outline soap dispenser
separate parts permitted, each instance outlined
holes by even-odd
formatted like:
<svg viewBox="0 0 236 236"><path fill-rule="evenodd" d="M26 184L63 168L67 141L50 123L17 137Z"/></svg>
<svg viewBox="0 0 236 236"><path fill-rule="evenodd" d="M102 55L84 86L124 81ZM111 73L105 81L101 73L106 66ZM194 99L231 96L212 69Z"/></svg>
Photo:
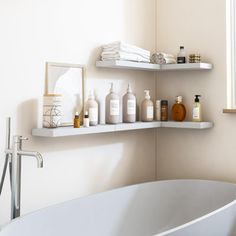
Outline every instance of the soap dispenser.
<svg viewBox="0 0 236 236"><path fill-rule="evenodd" d="M192 118L194 122L201 122L202 120L202 110L200 102L199 97L201 97L201 95L195 95L195 101L194 99L193 109Z"/></svg>
<svg viewBox="0 0 236 236"><path fill-rule="evenodd" d="M148 122L153 121L154 111L153 103L150 99L149 90L144 90L145 94L145 99L142 101L141 106L141 121L146 122Z"/></svg>
<svg viewBox="0 0 236 236"><path fill-rule="evenodd" d="M183 121L185 119L186 115L186 109L182 102L183 101L183 97L181 96L177 96L176 99L176 103L173 105L172 110L172 117L174 121Z"/></svg>
<svg viewBox="0 0 236 236"><path fill-rule="evenodd" d="M106 123L109 124L115 124L119 123L120 117L120 102L118 94L115 93L113 87L113 83L111 83L110 93L106 96Z"/></svg>
<svg viewBox="0 0 236 236"><path fill-rule="evenodd" d="M88 113L89 119L89 125L92 126L96 126L98 123L98 104L96 100L95 101L94 91L92 90L90 90L89 94L88 99L85 105L85 111L89 112Z"/></svg>
<svg viewBox="0 0 236 236"><path fill-rule="evenodd" d="M132 123L136 122L136 98L132 91L130 84L128 84L127 92L123 97L123 122L128 123Z"/></svg>

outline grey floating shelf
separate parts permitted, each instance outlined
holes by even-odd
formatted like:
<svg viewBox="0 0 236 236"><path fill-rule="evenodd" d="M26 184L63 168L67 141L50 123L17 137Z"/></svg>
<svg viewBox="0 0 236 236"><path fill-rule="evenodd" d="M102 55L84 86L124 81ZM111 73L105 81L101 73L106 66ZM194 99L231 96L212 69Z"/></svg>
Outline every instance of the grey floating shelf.
<svg viewBox="0 0 236 236"><path fill-rule="evenodd" d="M142 70L151 71L167 71L196 70L210 70L213 68L212 64L208 63L195 63L175 64L165 64L161 65L148 63L135 62L127 61L115 60L113 61L98 61L96 62L96 66L102 68L124 69Z"/></svg>
<svg viewBox="0 0 236 236"><path fill-rule="evenodd" d="M86 135L93 134L106 133L126 131L146 129L161 128L171 128L194 129L206 129L214 127L212 122L176 122L172 121L164 122L155 121L153 122L144 122L128 123L124 123L113 125L100 125L87 128L82 127L80 128L66 127L62 127L53 129L43 128L33 129L32 132L33 137L34 136L45 137L64 137L69 136Z"/></svg>

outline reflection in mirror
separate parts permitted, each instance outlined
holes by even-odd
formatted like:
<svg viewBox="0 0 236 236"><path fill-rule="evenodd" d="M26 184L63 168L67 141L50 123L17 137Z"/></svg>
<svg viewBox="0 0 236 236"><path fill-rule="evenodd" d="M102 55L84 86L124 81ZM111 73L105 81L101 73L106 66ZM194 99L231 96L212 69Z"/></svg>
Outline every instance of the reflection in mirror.
<svg viewBox="0 0 236 236"><path fill-rule="evenodd" d="M82 117L84 98L84 66L79 65L75 64L70 64L58 63L46 62L46 79L45 94L59 94L62 96L61 111L62 115L61 120L61 126L67 126L73 124L74 115L77 110Z"/></svg>

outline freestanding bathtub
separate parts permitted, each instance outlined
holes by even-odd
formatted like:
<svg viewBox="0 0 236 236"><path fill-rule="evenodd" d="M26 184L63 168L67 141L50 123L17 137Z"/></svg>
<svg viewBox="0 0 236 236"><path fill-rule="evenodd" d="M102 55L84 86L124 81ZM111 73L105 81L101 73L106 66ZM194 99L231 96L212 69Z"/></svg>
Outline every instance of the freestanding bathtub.
<svg viewBox="0 0 236 236"><path fill-rule="evenodd" d="M135 185L89 196L46 208L19 218L4 226L0 232L0 236L108 236L162 236L166 235L175 236L236 236L236 230L235 224L236 218L236 185L234 184L220 182L199 180L172 180L170 181L160 181Z"/></svg>

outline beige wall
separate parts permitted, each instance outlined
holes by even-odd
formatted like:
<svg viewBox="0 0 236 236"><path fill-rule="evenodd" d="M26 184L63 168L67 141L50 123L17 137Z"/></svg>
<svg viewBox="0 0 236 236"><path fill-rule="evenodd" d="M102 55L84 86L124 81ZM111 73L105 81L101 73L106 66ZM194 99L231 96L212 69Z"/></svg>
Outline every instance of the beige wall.
<svg viewBox="0 0 236 236"><path fill-rule="evenodd" d="M119 39L153 51L155 47L155 0L102 0L98 1L66 0L36 1L24 0L20 1L11 0L9 1L0 1L0 26L1 30L0 51L1 78L0 95L0 128L1 132L0 141L0 166L2 170L5 139L5 118L10 115L13 119L13 134L22 134L29 137L30 141L24 144L24 148L36 150L42 153L44 158L44 166L42 170L36 168L36 160L28 158L23 158L22 189L22 214L53 204L93 193L117 187L147 181L155 180L155 131L151 130L75 137L48 139L30 137L31 129L41 122L41 103L44 85L44 61L67 62L85 64L87 68L87 86L96 89L100 100L104 99L109 89L109 82L113 81L120 95L124 94L129 81L137 95L139 103L143 95L143 88L154 88L155 80L154 73L130 71L97 69L94 65L99 53L99 45ZM3 195L0 199L0 225L9 221L10 203L9 176L4 187ZM152 89L152 96L156 92Z"/></svg>
<svg viewBox="0 0 236 236"><path fill-rule="evenodd" d="M235 115L230 115L222 114L222 109L226 107L226 69L225 8L226 1L222 0L180 0L176 1L170 0L157 0L157 48L161 51L165 51L177 54L179 45L184 45L188 53L200 52L206 61L214 63L214 69L209 72L178 72L162 73L158 74L157 93L159 98L166 98L170 101L173 101L176 95L183 95L188 113L188 119L191 118L192 103L194 94L201 94L203 110L204 120L209 120L214 122L216 126L212 129L202 131L166 129L158 132L158 137L157 148L158 152L157 159L157 173L158 179L192 178L222 180L236 182L236 121Z"/></svg>

